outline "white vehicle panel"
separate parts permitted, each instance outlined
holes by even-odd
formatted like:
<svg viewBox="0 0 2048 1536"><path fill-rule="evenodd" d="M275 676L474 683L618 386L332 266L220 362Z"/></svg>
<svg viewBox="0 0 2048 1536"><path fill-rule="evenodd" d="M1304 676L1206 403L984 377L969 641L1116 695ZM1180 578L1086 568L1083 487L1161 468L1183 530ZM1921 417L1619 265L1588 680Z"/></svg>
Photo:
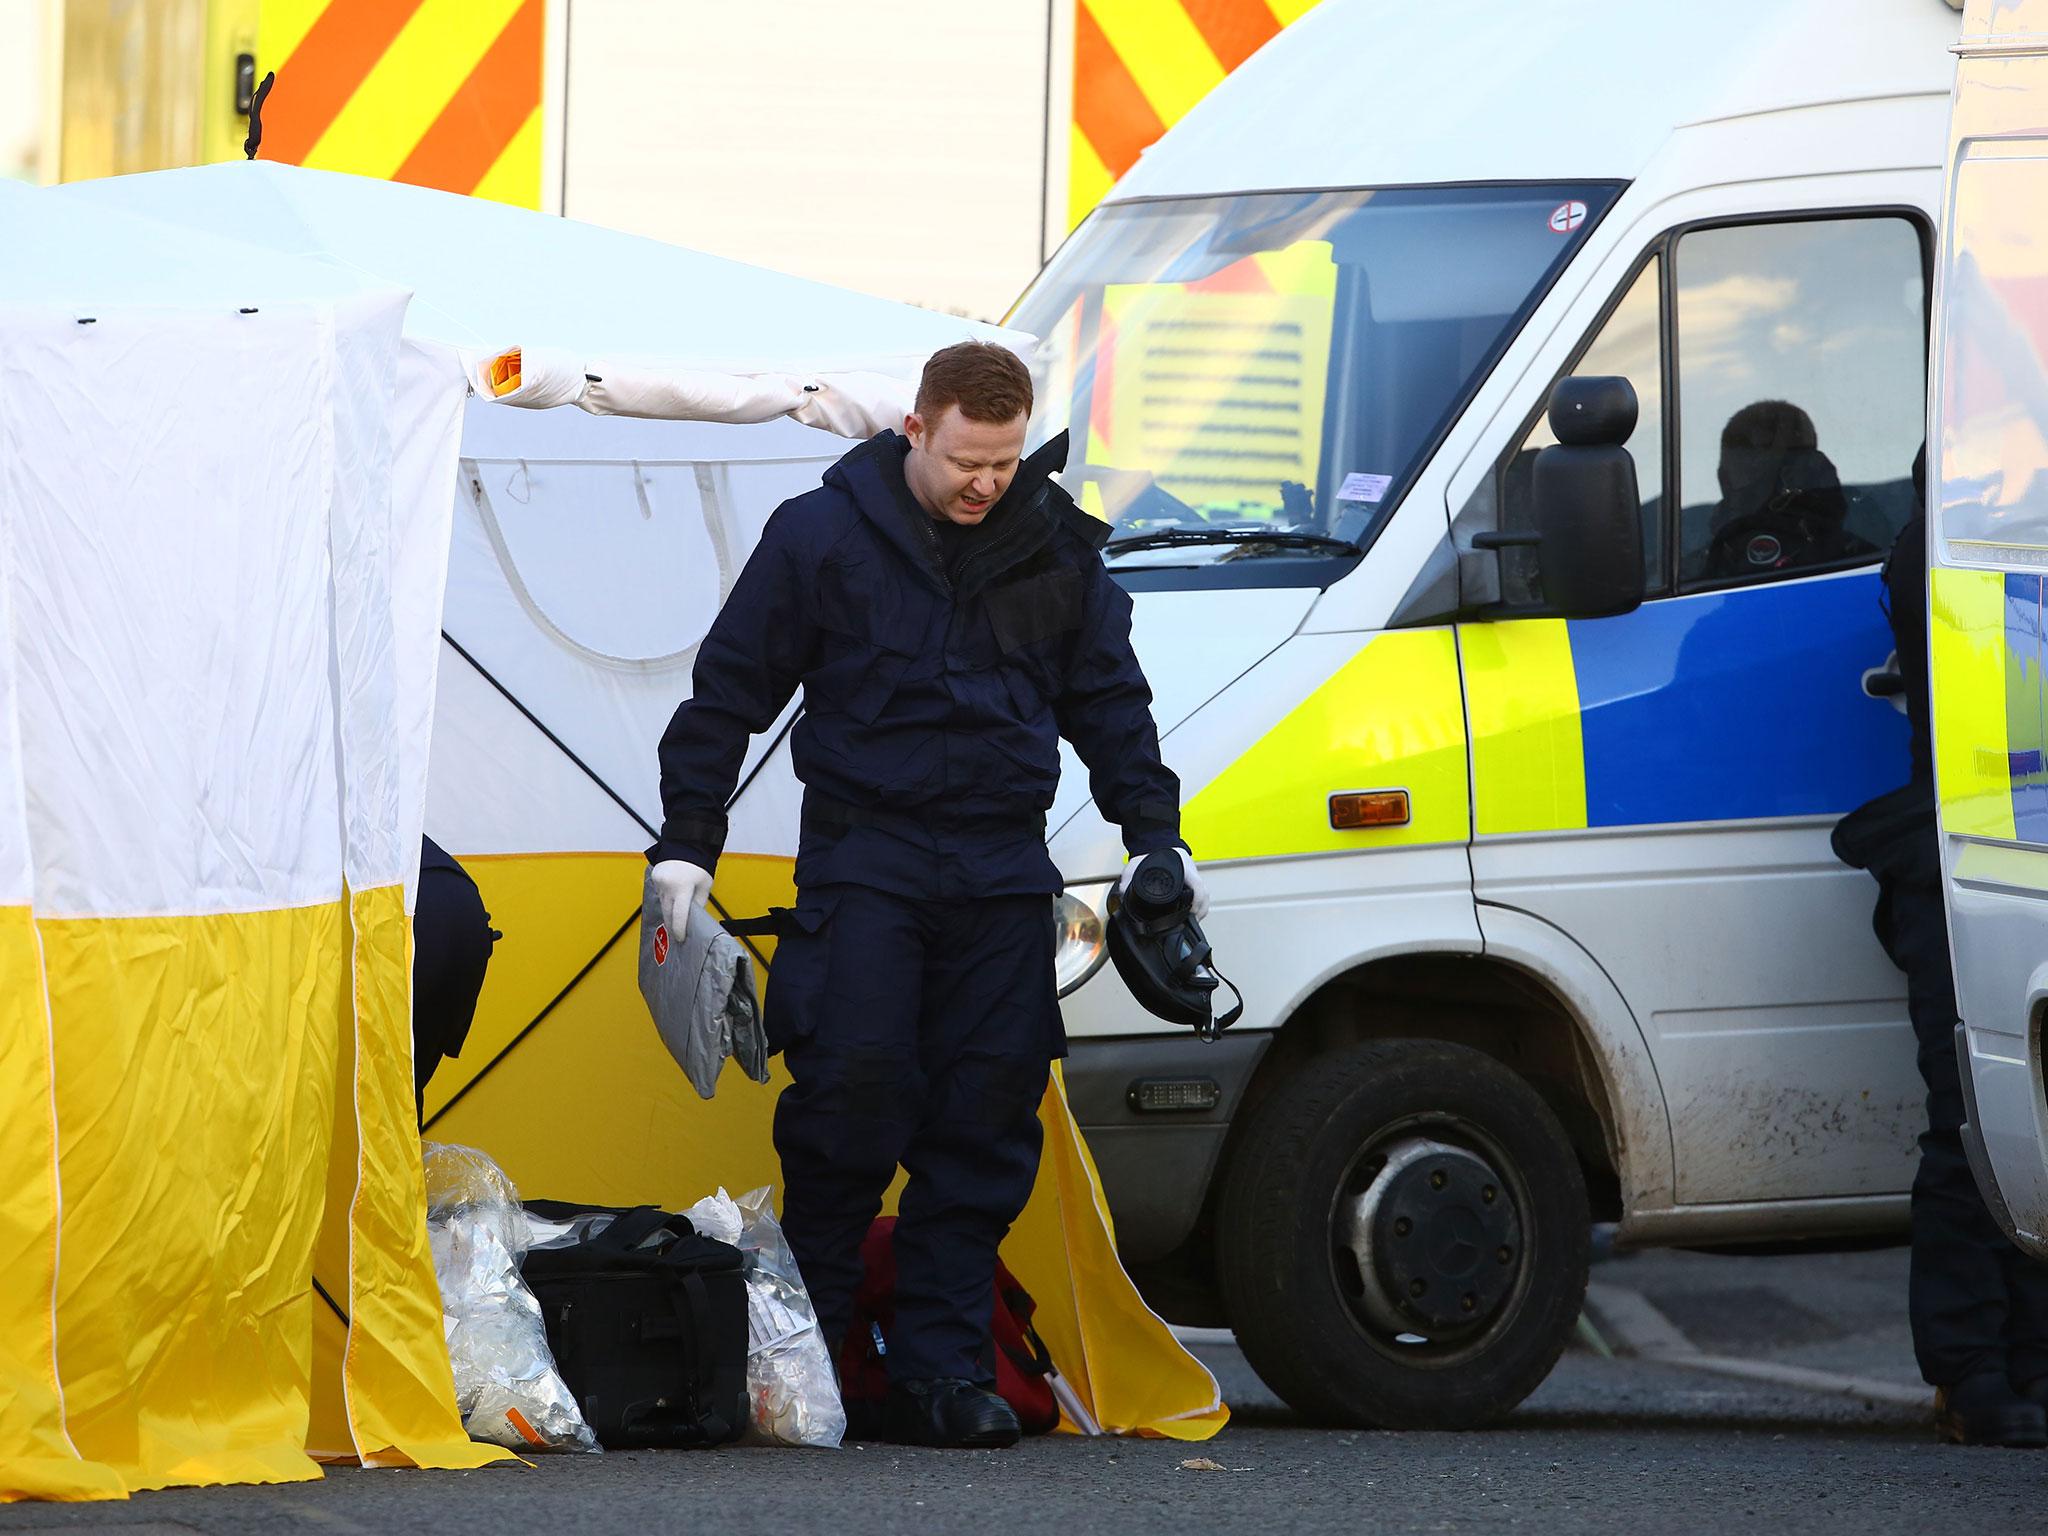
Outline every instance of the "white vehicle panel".
<svg viewBox="0 0 2048 1536"><path fill-rule="evenodd" d="M2043 957L2048 955L2048 837L2040 820L2043 735L2039 704L2044 438L2048 438L2048 348L2038 297L2048 273L2041 195L2048 168L2048 5L2038 0L1971 0L1956 64L1928 410L1933 728L1949 930L1964 1039L1965 1141L1989 1207L2037 1257L2048 1255L2048 1109L2042 1098Z"/></svg>
<svg viewBox="0 0 2048 1536"><path fill-rule="evenodd" d="M1658 0L1554 0L1488 9L1480 35L1466 35L1443 9L1401 0L1321 5L1241 67L1144 156L1112 193L1112 200L1248 190L1583 178L1625 180L1640 177L1673 131L1686 124L1754 116L1815 103L1947 93L1949 47L1959 30L1953 11L1927 0Z"/></svg>
<svg viewBox="0 0 2048 1536"><path fill-rule="evenodd" d="M1972 842L1950 846L1948 892L1951 939L1984 1146L2011 1217L2024 1234L2048 1243L2048 1168L2042 1150L2048 1115L2034 1063L2040 1050L2038 1021L2045 1000L2043 931L2048 919L2048 855L2038 850Z"/></svg>
<svg viewBox="0 0 2048 1536"><path fill-rule="evenodd" d="M1474 880L1483 900L1537 914L1584 944L1641 1018L1669 1107L1676 1160L1676 1198L1683 1203L1887 1193L1911 1183L1922 1097L1901 976L1883 955L1869 925L1876 891L1868 876L1840 865L1828 845L1829 821L1709 824L1482 840L1473 847Z"/></svg>
<svg viewBox="0 0 2048 1536"><path fill-rule="evenodd" d="M767 19L758 7L634 3L566 5L561 211L569 216L932 308L995 318L1037 270L1059 232L1047 223L1053 23L1045 0L898 0L886 8L788 0ZM1065 155L1067 128L1062 117L1055 152Z"/></svg>
<svg viewBox="0 0 2048 1536"><path fill-rule="evenodd" d="M1212 865L1205 872L1213 903L1203 926L1214 947L1218 967L1242 991L1246 1014L1233 1031L1276 1028L1328 979L1375 959L1422 952L1478 953L1480 943L1463 846L1379 850L1369 855L1319 855ZM1106 966L1062 1003L1069 1037L1178 1033L1195 1045L1191 1032L1154 1018L1134 1001L1113 966Z"/></svg>
<svg viewBox="0 0 2048 1536"><path fill-rule="evenodd" d="M1488 958L1501 960L1537 978L1572 1012L1597 1064L1612 1117L1607 1129L1619 1179L1625 1223L1641 1211L1670 1208L1674 1201L1673 1158L1669 1121L1654 1061L1638 1023L1612 979L1582 944L1554 925L1529 913L1481 902L1476 909Z"/></svg>
<svg viewBox="0 0 2048 1536"><path fill-rule="evenodd" d="M1281 645L1295 632L1316 598L1313 588L1140 592L1133 595L1133 646L1152 691L1154 720L1163 738ZM1078 817L1098 833L1105 829L1090 800L1087 771L1069 745L1062 744L1061 784L1046 824L1059 830ZM1110 848L1095 837L1073 846L1063 833L1053 839L1054 858L1071 881L1091 878L1115 871L1124 862L1121 846L1112 831ZM1196 788L1183 776L1183 799Z"/></svg>

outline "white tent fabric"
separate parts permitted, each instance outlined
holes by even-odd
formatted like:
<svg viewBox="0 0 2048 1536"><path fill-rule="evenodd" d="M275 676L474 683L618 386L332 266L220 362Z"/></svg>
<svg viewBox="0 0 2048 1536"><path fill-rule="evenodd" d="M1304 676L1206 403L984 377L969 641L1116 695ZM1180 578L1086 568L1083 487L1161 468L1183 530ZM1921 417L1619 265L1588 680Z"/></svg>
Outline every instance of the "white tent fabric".
<svg viewBox="0 0 2048 1536"><path fill-rule="evenodd" d="M413 292L407 335L474 351L517 345L728 372L901 371L939 347L972 334L1002 339L1013 333L578 222L402 184L256 161L70 183L50 195L95 204L333 263Z"/></svg>
<svg viewBox="0 0 2048 1536"><path fill-rule="evenodd" d="M0 1120L10 1127L0 1247L14 1257L0 1282L0 1397L30 1386L36 1445L17 1444L12 1413L0 1439L0 1494L102 1495L191 1482L278 1481L317 1475L305 1458L316 1377L308 1359L315 1247L350 1314L346 1397L323 1444L364 1458L478 1465L452 1411L416 1167L391 1155L390 1126L408 1124L405 880L417 862L441 585L399 569L419 542L445 550L463 382L444 349L407 348L403 291L327 265L16 189L0 191L0 855L9 953Z"/></svg>
<svg viewBox="0 0 2048 1536"><path fill-rule="evenodd" d="M408 757L383 759L397 818L386 845L359 830L352 845L351 880L359 890L403 877L411 894L427 784L426 732L433 713L434 670L463 390L459 361L444 347L403 341L393 374L361 353L361 338L385 323L364 318L387 309L394 334L407 303L399 287L357 269L266 250L198 228L177 228L101 203L0 183L0 291L11 305L37 307L105 337L113 329L101 312L113 307L235 318L256 329L276 304L334 303L340 316L307 351L309 366L330 355L343 376L321 384L333 401L328 431L374 456L371 471L339 474L336 488L344 496L375 492L395 499L345 520L358 536L380 540L379 559L388 556L394 589L361 595L366 611L345 615L344 643L358 648L377 635L394 648L382 657L348 651L353 666L391 675L379 685L378 717L416 747ZM41 901L52 910L84 910L124 899L102 884L95 895L46 886ZM264 791L231 775L261 771L254 763L223 763L220 792L258 796ZM164 410L176 392L196 387L173 372L158 376ZM134 492L159 496L172 486L203 487L190 473ZM128 891L136 910L154 910L159 891ZM368 740L388 729L365 719L354 726ZM53 781L88 793L90 774ZM166 573L164 592L174 602L182 577ZM70 403L81 414L96 408L83 398ZM391 419L408 424L394 442ZM131 863L124 878L144 878Z"/></svg>
<svg viewBox="0 0 2048 1536"><path fill-rule="evenodd" d="M447 580L442 675L470 667L572 755L599 800L587 813L537 798L560 769L537 760L509 762L477 741L474 718L444 704L438 709L428 825L450 848L529 853L591 848L584 835L604 825L611 850L644 847L661 817L653 743L687 688L697 640L740 567L774 505L808 489L849 444L845 436L791 419L750 425L496 407L486 389L466 409ZM584 224L430 190L258 161L73 183L35 195L258 242L411 290L407 338L452 349L474 367L507 345L552 363L545 378L596 372L629 380L640 403L695 377L702 412L734 378L851 379L864 417L834 412L820 422L865 433L892 405L884 388L856 376L878 374L904 403L928 353L969 336L1029 348L1017 333L829 287ZM734 848L791 854L797 791L784 754L734 811Z"/></svg>
<svg viewBox="0 0 2048 1536"><path fill-rule="evenodd" d="M195 308L212 305L234 310L275 300L308 301L395 289L399 286L357 270L310 258L296 258L219 233L219 228L197 220L171 231L146 213L100 199L67 196L58 189L37 189L0 178L0 303L51 305L86 317L101 305Z"/></svg>
<svg viewBox="0 0 2048 1536"><path fill-rule="evenodd" d="M330 384L318 307L267 305L255 316L105 308L89 331L61 313L16 310L7 319L0 379L10 463L3 506L14 548L15 642L39 917L104 917L303 907L340 897L343 870L332 704L327 688L266 689L264 679L324 679L330 671L327 636L302 627L279 633L273 614L326 611L328 576L324 515L330 478L388 495L388 463L358 461L373 444L331 441L324 429ZM247 389L261 396L237 401L248 431L268 441L237 473L221 434L195 431L180 398L234 398ZM351 839L355 862L394 871L366 827ZM288 390L277 389L277 356L293 349L307 361ZM148 442L120 443L136 423L163 424ZM392 350L402 297L387 299ZM295 516L259 517L264 502ZM337 338L353 352L354 326Z"/></svg>

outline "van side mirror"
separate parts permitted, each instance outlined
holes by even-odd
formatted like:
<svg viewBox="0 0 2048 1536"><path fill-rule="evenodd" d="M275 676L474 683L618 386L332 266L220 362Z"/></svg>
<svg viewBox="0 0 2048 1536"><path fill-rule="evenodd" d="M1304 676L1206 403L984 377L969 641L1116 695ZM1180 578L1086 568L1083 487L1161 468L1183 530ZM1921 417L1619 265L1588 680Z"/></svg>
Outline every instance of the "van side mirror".
<svg viewBox="0 0 2048 1536"><path fill-rule="evenodd" d="M1531 467L1530 499L1533 527L1529 532L1478 535L1474 547L1497 548L1512 544L1535 545L1545 608L1570 617L1590 618L1622 614L1640 606L1645 596L1641 510L1634 461L1624 444L1637 426L1638 402L1631 383L1622 377L1565 377L1554 386L1548 408L1549 424L1557 442L1538 451Z"/></svg>

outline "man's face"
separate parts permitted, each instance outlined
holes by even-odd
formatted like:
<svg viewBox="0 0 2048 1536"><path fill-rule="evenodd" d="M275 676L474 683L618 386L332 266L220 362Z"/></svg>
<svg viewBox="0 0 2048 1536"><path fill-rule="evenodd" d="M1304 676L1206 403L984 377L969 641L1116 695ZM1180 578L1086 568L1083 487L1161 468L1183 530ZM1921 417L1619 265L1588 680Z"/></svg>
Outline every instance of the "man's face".
<svg viewBox="0 0 2048 1536"><path fill-rule="evenodd" d="M906 478L914 496L926 510L950 522L966 526L978 525L1005 491L1016 473L1026 438L1028 417L1022 413L1009 423L987 423L968 418L954 405L948 405L929 423L915 413L906 416L904 429L911 446L905 465Z"/></svg>

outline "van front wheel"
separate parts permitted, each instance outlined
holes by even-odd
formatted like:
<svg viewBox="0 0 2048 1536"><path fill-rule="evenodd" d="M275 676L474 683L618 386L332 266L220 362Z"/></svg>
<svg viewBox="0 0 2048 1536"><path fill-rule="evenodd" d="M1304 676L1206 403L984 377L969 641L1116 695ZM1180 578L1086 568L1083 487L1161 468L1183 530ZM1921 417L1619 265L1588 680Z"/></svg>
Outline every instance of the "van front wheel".
<svg viewBox="0 0 2048 1536"><path fill-rule="evenodd" d="M1485 1054L1439 1041L1375 1041L1315 1059L1273 1090L1245 1123L1221 1193L1216 1234L1218 1274L1228 1314L1248 1362L1297 1411L1319 1420L1393 1429L1461 1429L1506 1415L1547 1377L1575 1327L1588 1279L1589 1213L1583 1178L1567 1137L1549 1108L1524 1080Z"/></svg>

